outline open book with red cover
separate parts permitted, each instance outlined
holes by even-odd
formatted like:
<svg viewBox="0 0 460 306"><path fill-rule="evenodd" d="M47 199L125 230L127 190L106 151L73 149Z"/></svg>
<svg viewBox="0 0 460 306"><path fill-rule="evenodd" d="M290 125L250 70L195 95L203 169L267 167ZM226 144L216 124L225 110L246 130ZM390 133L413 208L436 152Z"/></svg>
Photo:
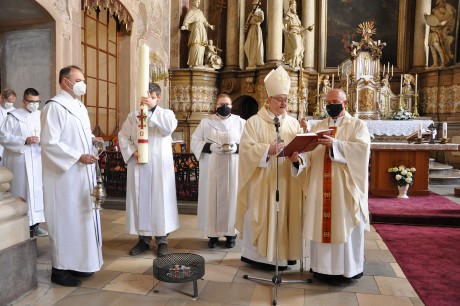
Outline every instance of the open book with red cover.
<svg viewBox="0 0 460 306"><path fill-rule="evenodd" d="M318 145L318 139L326 135L331 135L333 131L331 128L326 130L320 130L315 133L313 132L298 134L296 136L282 151L278 153L277 157L289 156L296 152L300 153L314 150Z"/></svg>

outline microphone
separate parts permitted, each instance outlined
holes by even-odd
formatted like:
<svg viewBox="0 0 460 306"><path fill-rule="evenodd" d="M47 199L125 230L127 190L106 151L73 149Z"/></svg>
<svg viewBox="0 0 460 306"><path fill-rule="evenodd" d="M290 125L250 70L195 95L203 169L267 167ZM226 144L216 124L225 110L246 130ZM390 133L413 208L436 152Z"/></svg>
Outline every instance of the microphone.
<svg viewBox="0 0 460 306"><path fill-rule="evenodd" d="M276 128L279 128L280 126L280 121L277 115L276 117L275 115L274 119L274 123Z"/></svg>

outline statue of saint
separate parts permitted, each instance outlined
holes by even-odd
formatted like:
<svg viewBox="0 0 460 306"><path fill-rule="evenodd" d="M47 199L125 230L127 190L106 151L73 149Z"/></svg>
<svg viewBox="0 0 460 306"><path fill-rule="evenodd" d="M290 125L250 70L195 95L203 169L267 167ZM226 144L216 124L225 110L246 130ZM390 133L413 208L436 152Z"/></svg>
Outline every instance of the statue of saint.
<svg viewBox="0 0 460 306"><path fill-rule="evenodd" d="M183 24L180 30L186 30L190 31L190 35L188 43L189 49L188 60L188 64L190 68L197 67L203 67L204 58L205 54L205 49L208 43L206 28L207 27L214 31L214 26L209 24L204 16L203 12L199 8L200 0L192 0L192 6L185 16Z"/></svg>
<svg viewBox="0 0 460 306"><path fill-rule="evenodd" d="M223 50L218 48L213 44L213 40L209 40L206 49L205 63L207 67L211 67L215 69L221 69L223 65L221 57L218 54L218 52L222 52Z"/></svg>
<svg viewBox="0 0 460 306"><path fill-rule="evenodd" d="M450 4L445 1L447 0L436 0L436 5L432 10L431 15L424 14L426 22L430 27L430 31L428 40L428 44L433 58L433 65L430 67L445 66L453 59L453 54L451 50L451 45L454 39L454 38L451 34L455 27L456 9Z"/></svg>
<svg viewBox="0 0 460 306"><path fill-rule="evenodd" d="M256 66L260 66L264 64L263 56L264 50L262 31L260 25L264 20L264 12L261 10L259 0L252 0L253 8L250 14L249 14L245 28L245 32L247 29L247 36L246 41L244 45L244 51L247 57L248 61L248 68L255 68Z"/></svg>
<svg viewBox="0 0 460 306"><path fill-rule="evenodd" d="M295 0L290 0L289 4L289 8L285 15L283 20L284 26L283 30L285 34L284 61L284 62L292 67L296 68L300 67L304 54L304 44L303 40L304 32L308 29L310 32L313 28L313 26L306 28L303 27L299 18L297 14L297 6Z"/></svg>

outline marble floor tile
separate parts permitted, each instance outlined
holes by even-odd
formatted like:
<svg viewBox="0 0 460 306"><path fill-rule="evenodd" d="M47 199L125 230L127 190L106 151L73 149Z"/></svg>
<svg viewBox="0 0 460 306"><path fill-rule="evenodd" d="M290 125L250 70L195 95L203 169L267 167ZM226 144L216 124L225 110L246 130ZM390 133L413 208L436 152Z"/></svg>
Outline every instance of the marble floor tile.
<svg viewBox="0 0 460 306"><path fill-rule="evenodd" d="M400 296L407 297L418 297L415 291L407 279L399 278L395 278L379 276L375 276L375 280L377 284L382 295Z"/></svg>
<svg viewBox="0 0 460 306"><path fill-rule="evenodd" d="M364 275L376 275L383 276L396 277L396 274L391 264L392 263L382 262L366 261L364 265Z"/></svg>
<svg viewBox="0 0 460 306"><path fill-rule="evenodd" d="M377 242L379 240L373 240L367 239L364 241L365 249L366 250L379 250L380 248Z"/></svg>
<svg viewBox="0 0 460 306"><path fill-rule="evenodd" d="M154 286L158 283L158 280L154 279L153 276L147 275L136 274L128 273L122 273L105 286L103 290L115 291L119 292L137 294L145 295L152 290Z"/></svg>
<svg viewBox="0 0 460 306"><path fill-rule="evenodd" d="M42 306L53 305L76 289L75 287L64 287L57 285L49 283L50 284L38 283L37 288L33 290L26 294L18 300L12 303L12 306L23 306L38 305Z"/></svg>
<svg viewBox="0 0 460 306"><path fill-rule="evenodd" d="M389 250L365 250L364 254L366 262L367 261L373 261L392 262L396 262L395 258L393 256Z"/></svg>
<svg viewBox="0 0 460 306"><path fill-rule="evenodd" d="M108 270L124 272L133 273L139 273L141 274L148 270L153 264L153 260L143 258L127 257L119 257L103 268L104 270Z"/></svg>
<svg viewBox="0 0 460 306"><path fill-rule="evenodd" d="M388 305L395 306L413 306L412 301L408 297L390 296L381 295L365 294L357 293L356 295L360 306L390 306Z"/></svg>
<svg viewBox="0 0 460 306"><path fill-rule="evenodd" d="M376 242L381 250L389 250L388 247L383 240L376 240Z"/></svg>
<svg viewBox="0 0 460 306"><path fill-rule="evenodd" d="M193 282L179 283L169 283L161 281L155 285L152 291L149 292L148 295L158 297L187 300L192 300L195 298L194 295ZM201 279L197 280L198 292L198 297L209 281Z"/></svg>
<svg viewBox="0 0 460 306"><path fill-rule="evenodd" d="M81 287L98 289L102 289L103 288L109 283L121 274L123 272L106 270L100 270L102 271L95 272L92 277L85 278L81 278L82 282Z"/></svg>
<svg viewBox="0 0 460 306"><path fill-rule="evenodd" d="M224 282L231 283L235 277L238 271L238 268L236 267L220 265L210 264L205 264L205 274L203 277L203 279L210 281Z"/></svg>
<svg viewBox="0 0 460 306"><path fill-rule="evenodd" d="M406 278L405 274L404 273L398 263L391 263L391 267L392 267L396 275L396 277L402 278Z"/></svg>
<svg viewBox="0 0 460 306"><path fill-rule="evenodd" d="M373 276L364 276L357 280L352 280L348 283L337 285L329 285L329 291L340 291L360 293L380 294L379 288Z"/></svg>
<svg viewBox="0 0 460 306"><path fill-rule="evenodd" d="M198 300L203 300L208 302L237 305L248 305L251 299L255 285L242 284L232 283L228 283L221 281L209 281L206 286L202 291L199 296Z"/></svg>
<svg viewBox="0 0 460 306"><path fill-rule="evenodd" d="M338 306L362 306L359 304L355 293L347 292L327 292L319 290L307 289L305 291L305 301L304 306L333 306L331 305Z"/></svg>

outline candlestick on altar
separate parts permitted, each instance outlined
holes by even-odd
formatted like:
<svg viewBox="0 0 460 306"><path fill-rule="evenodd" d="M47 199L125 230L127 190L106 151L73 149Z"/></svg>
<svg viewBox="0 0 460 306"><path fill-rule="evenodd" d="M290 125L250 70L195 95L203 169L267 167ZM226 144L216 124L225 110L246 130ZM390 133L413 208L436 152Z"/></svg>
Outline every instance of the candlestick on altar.
<svg viewBox="0 0 460 306"><path fill-rule="evenodd" d="M401 74L400 87L400 93L402 96L402 87L404 74Z"/></svg>
<svg viewBox="0 0 460 306"><path fill-rule="evenodd" d="M320 75L318 72L317 79L317 102L316 109L314 113L315 118L320 116Z"/></svg>
<svg viewBox="0 0 460 306"><path fill-rule="evenodd" d="M138 124L138 134L137 132L138 142L137 146L138 154L138 163L148 163L148 128L147 121L148 109L147 105L141 104L139 105ZM139 48L139 56L138 79L138 95L140 98L148 95L149 75L149 48L145 45L141 45Z"/></svg>
<svg viewBox="0 0 460 306"><path fill-rule="evenodd" d="M349 77L347 73L346 78L346 94L348 100L348 93L349 81Z"/></svg>
<svg viewBox="0 0 460 306"><path fill-rule="evenodd" d="M442 137L443 139L447 139L447 122L443 122L442 131Z"/></svg>
<svg viewBox="0 0 460 306"><path fill-rule="evenodd" d="M334 89L334 79L335 75L333 73L332 78L332 89Z"/></svg>
<svg viewBox="0 0 460 306"><path fill-rule="evenodd" d="M417 88L418 78L418 74L416 74L415 79L415 95L417 92Z"/></svg>
<svg viewBox="0 0 460 306"><path fill-rule="evenodd" d="M422 132L423 126L421 122L419 125L419 127L417 137L419 139L423 138L422 137Z"/></svg>
<svg viewBox="0 0 460 306"><path fill-rule="evenodd" d="M392 64L391 69L391 75L393 78L393 70L394 66Z"/></svg>

